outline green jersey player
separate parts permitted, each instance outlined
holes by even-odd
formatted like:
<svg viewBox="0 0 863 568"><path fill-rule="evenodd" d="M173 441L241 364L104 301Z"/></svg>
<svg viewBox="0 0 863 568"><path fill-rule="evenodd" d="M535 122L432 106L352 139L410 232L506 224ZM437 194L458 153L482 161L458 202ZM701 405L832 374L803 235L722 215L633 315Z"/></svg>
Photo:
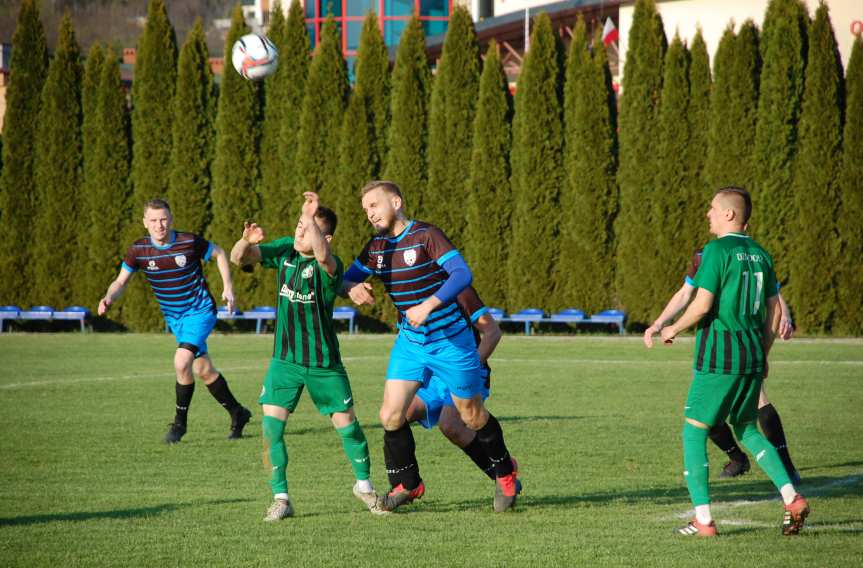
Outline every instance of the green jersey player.
<svg viewBox="0 0 863 568"><path fill-rule="evenodd" d="M706 443L709 429L726 417L738 437L781 493L785 506L782 533L788 535L799 533L809 512L808 503L796 490L776 450L756 428L758 403L762 382L768 371L767 357L779 325L778 292L772 258L762 247L743 232L751 213L751 198L745 190L733 186L718 190L707 213L711 233L719 237L706 245L695 281L698 293L679 321L661 330L662 339L669 345L681 331L698 324L694 362L695 375L686 401L683 434L685 477L695 511L695 519L678 531L683 535L714 536L718 533L710 513Z"/></svg>
<svg viewBox="0 0 863 568"><path fill-rule="evenodd" d="M305 388L321 414L329 416L342 441L344 451L350 462L357 480L352 493L378 514L376 494L370 480L370 463L367 440L355 416L353 396L347 374L342 362L332 319L334 299L342 287L343 267L341 260L331 253L330 244L338 219L331 209L320 206L317 194L306 191L302 213L294 237L285 237L266 243L264 229L253 223L246 223L242 237L231 250L231 261L244 267L258 263L277 272L278 304L273 353L259 401L262 405L264 438L268 444L272 471L270 483L275 498L264 520L275 521L293 515L293 506L288 496L286 448L284 438L286 420L295 409Z"/></svg>

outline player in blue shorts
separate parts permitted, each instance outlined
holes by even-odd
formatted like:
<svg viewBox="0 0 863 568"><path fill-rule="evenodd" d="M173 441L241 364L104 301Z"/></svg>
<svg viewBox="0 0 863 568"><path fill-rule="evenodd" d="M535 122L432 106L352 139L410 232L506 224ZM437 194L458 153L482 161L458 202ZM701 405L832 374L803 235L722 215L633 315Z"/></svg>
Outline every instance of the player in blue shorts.
<svg viewBox="0 0 863 568"><path fill-rule="evenodd" d="M208 355L206 340L216 323L216 306L203 273L202 263L215 259L223 282L222 298L227 304L229 310L233 310L234 298L228 255L218 246L192 233L176 231L172 228L173 219L168 203L158 198L145 203L143 223L150 235L133 242L126 252L117 278L112 282L103 298L99 301L98 315L104 315L121 294L135 272L142 271L148 280L167 323L179 344L173 360L177 379L175 390L176 398L176 414L164 439L168 443L178 443L186 432L188 410L194 390L194 375L198 376L207 386L211 394L231 415L230 439L242 438L243 429L251 417L251 412L240 404L232 394L224 377L214 366Z"/></svg>
<svg viewBox="0 0 863 568"><path fill-rule="evenodd" d="M439 228L421 221L408 220L403 210L403 198L397 184L386 181L373 181L362 189L362 204L368 219L378 234L370 240L345 275L345 288L354 302L361 305L374 302L370 285L362 282L373 274L381 280L399 312L399 332L391 353L380 416L384 431L384 455L392 491L380 498L379 508L391 510L422 496L425 490L415 455L415 444L406 413L419 387L435 376L448 387L461 420L472 430L494 467L496 482L494 510L501 513L516 504L516 474L499 422L484 406L482 369L470 323L460 310L456 298L472 282L472 274L459 252Z"/></svg>

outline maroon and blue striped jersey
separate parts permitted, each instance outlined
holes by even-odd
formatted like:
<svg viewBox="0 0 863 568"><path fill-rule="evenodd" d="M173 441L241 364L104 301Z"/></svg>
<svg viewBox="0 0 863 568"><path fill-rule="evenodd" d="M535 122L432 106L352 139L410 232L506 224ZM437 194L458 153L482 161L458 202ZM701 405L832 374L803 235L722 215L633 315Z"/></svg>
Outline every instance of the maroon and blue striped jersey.
<svg viewBox="0 0 863 568"><path fill-rule="evenodd" d="M187 314L209 311L215 313L215 303L203 273L202 263L209 261L213 248L212 243L197 235L186 232L174 231L170 242L163 246L156 245L149 236L137 240L128 248L123 260L122 269L133 273L139 271L143 272L150 284L162 312L168 318L177 318Z"/></svg>

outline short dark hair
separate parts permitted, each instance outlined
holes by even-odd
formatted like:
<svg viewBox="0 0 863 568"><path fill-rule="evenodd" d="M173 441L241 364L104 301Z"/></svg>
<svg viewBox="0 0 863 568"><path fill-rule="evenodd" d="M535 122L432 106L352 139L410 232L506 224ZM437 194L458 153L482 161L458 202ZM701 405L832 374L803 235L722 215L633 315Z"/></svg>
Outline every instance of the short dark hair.
<svg viewBox="0 0 863 568"><path fill-rule="evenodd" d="M336 213L331 209L323 206L319 206L317 212L315 213L315 217L324 221L326 229L322 231L325 235L334 235L337 225L338 219Z"/></svg>
<svg viewBox="0 0 863 568"><path fill-rule="evenodd" d="M742 220L744 225L748 223L752 212L752 201L749 192L743 188L735 186L727 186L721 188L716 191L715 195L724 194L738 195L744 202L743 218Z"/></svg>
<svg viewBox="0 0 863 568"><path fill-rule="evenodd" d="M167 210L170 214L171 210L169 205L166 200L161 199L149 199L144 205L144 215L149 209L160 210Z"/></svg>
<svg viewBox="0 0 863 568"><path fill-rule="evenodd" d="M388 194L397 196L402 199L403 199L402 193L398 185L394 182L386 180L374 180L366 184L361 191L361 195L364 196L369 192L375 189L380 188L384 190Z"/></svg>

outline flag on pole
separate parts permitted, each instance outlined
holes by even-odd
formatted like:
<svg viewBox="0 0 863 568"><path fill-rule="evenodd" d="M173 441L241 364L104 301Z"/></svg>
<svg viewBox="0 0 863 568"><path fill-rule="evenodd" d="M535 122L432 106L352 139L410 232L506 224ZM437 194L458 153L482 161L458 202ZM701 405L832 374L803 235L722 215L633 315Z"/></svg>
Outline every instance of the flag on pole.
<svg viewBox="0 0 863 568"><path fill-rule="evenodd" d="M603 44L607 47L611 44L619 39L619 34L618 30L609 16L606 20L603 31Z"/></svg>

